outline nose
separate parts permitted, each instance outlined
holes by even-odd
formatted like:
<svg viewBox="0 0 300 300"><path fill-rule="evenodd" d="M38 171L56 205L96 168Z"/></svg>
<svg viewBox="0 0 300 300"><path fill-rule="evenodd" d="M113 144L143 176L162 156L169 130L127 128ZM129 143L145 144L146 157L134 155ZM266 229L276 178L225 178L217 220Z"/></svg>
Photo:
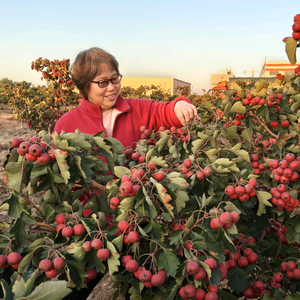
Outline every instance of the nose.
<svg viewBox="0 0 300 300"><path fill-rule="evenodd" d="M108 90L114 90L115 88L115 87L111 80L110 80L107 87L105 88Z"/></svg>

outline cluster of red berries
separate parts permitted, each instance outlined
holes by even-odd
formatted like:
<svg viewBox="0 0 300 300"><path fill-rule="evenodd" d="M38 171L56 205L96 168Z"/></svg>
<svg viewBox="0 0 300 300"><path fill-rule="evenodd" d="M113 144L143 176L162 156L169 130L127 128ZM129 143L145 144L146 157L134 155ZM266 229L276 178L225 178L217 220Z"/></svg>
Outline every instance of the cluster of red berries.
<svg viewBox="0 0 300 300"><path fill-rule="evenodd" d="M295 158L295 155L292 153L288 153L283 160L279 161L275 160L270 160L268 161L268 165L274 177L274 180L282 184L287 184L291 181L296 181L299 177L298 171L300 171L300 157Z"/></svg>
<svg viewBox="0 0 300 300"><path fill-rule="evenodd" d="M294 72L296 76L300 76L300 65L294 69Z"/></svg>
<svg viewBox="0 0 300 300"><path fill-rule="evenodd" d="M110 254L110 253L109 249L103 247L103 243L101 239L95 238L91 241L85 241L82 246L83 251L85 252L89 252L93 250L96 250L97 252L97 258L101 260L105 260L109 258Z"/></svg>
<svg viewBox="0 0 300 300"><path fill-rule="evenodd" d="M266 286L265 285L261 280L259 280L255 281L252 285L252 287L246 288L243 293L244 297L248 299L260 297L261 298L266 294L270 295L271 296L272 294L271 289L274 288L278 288L279 284L279 282L276 282L274 278L274 277L270 280L270 284ZM277 280L281 276L278 274L274 274Z"/></svg>
<svg viewBox="0 0 300 300"><path fill-rule="evenodd" d="M140 238L140 234L136 231L134 229L133 225L128 223L126 220L121 220L118 224L118 231L114 234L117 236L123 234L123 241L125 245L131 244L139 242Z"/></svg>
<svg viewBox="0 0 300 300"><path fill-rule="evenodd" d="M156 274L152 274L151 270L147 270L144 266L139 266L139 263L135 260L133 259L131 255L126 255L121 258L121 264L128 272L133 273L135 277L139 280L145 284L143 285L149 288L158 287L164 284L167 279L167 276L165 271L163 270L159 270Z"/></svg>
<svg viewBox="0 0 300 300"><path fill-rule="evenodd" d="M238 126L241 125L241 120L244 120L246 116L245 114L236 114L235 116L235 120L233 124Z"/></svg>
<svg viewBox="0 0 300 300"><path fill-rule="evenodd" d="M286 190L286 185L282 184L280 184L276 187L272 188L270 192L273 197L272 196L271 202L277 209L283 211L281 210L291 211L295 208L299 206L299 200L291 196L289 192L287 191Z"/></svg>
<svg viewBox="0 0 300 300"><path fill-rule="evenodd" d="M179 290L179 295L182 299L207 300L218 300L219 298L217 293L218 289L219 288L210 285L207 289L208 289L208 292L207 293L201 288L196 289L194 285L192 284L188 284L184 286Z"/></svg>
<svg viewBox="0 0 300 300"><path fill-rule="evenodd" d="M225 229L227 229L229 228L235 223L239 220L239 214L235 211L231 211L233 212L225 212L220 215L220 217L215 217L211 219L210 224L211 228L217 230L221 227Z"/></svg>
<svg viewBox="0 0 300 300"><path fill-rule="evenodd" d="M252 106L256 105L261 106L265 104L266 104L266 100L258 96L254 97L250 92L249 94L247 94L245 98L243 100L243 104L246 106L252 105ZM242 100L240 97L238 100Z"/></svg>
<svg viewBox="0 0 300 300"><path fill-rule="evenodd" d="M293 261L288 261L286 262L282 262L281 266L281 270L284 272L286 272L286 276L291 279L293 279L300 280L300 276L299 261L297 261L297 264ZM296 265L298 264L298 266Z"/></svg>
<svg viewBox="0 0 300 300"><path fill-rule="evenodd" d="M185 178L187 178L193 175L194 173L193 171L196 171L196 176L197 180L202 180L206 177L207 177L211 176L212 172L212 169L208 166L204 167L203 169L198 166L199 165L194 165L191 160L191 159L188 158L183 161L183 162L179 167L180 173L185 175ZM192 169L192 167L194 167L193 170Z"/></svg>
<svg viewBox="0 0 300 300"><path fill-rule="evenodd" d="M61 257L56 257L52 261L48 259L44 259L40 261L39 265L39 269L44 272L45 272L45 275L49 278L53 278L57 276L59 270L65 267L65 260Z"/></svg>
<svg viewBox="0 0 300 300"><path fill-rule="evenodd" d="M55 216L55 220L58 225L56 229L58 233L61 229L62 231L62 236L66 237L70 237L74 235L78 235L80 236L84 234L85 233L85 229L83 225L81 224L77 224L72 227L69 223L67 224L65 224L67 219L65 214L63 213L59 213Z"/></svg>
<svg viewBox="0 0 300 300"><path fill-rule="evenodd" d="M254 170L254 174L258 174L264 171L265 170L265 166L263 164L259 163L259 156L257 154L253 154L250 156L250 160L252 164L252 166Z"/></svg>
<svg viewBox="0 0 300 300"><path fill-rule="evenodd" d="M287 245L289 244L287 240L286 234L288 229L288 226L286 226L282 227L282 225L274 219L271 219L270 221L269 219L270 227L265 229L266 234L273 232L276 234L279 239L281 239L282 243L283 244ZM298 246L298 243L294 243L294 246Z"/></svg>
<svg viewBox="0 0 300 300"><path fill-rule="evenodd" d="M26 141L22 138L17 137L13 137L12 139L11 137L10 143L11 147L16 148L17 148L17 153L22 156L25 156L25 159L31 162L39 161L38 162L39 164L44 166L49 164L49 162L52 162L56 160L56 158L53 150L52 149L48 150L49 146L45 141L41 141L41 137L32 137L27 141Z"/></svg>
<svg viewBox="0 0 300 300"><path fill-rule="evenodd" d="M272 146L277 144L277 139L273 138L271 138L271 140L270 138L268 142L267 140L262 141L262 145L264 146L265 151L268 151Z"/></svg>
<svg viewBox="0 0 300 300"><path fill-rule="evenodd" d="M300 14L297 14L294 18L294 23L292 27L293 33L292 35L295 40L299 40L300 38Z"/></svg>
<svg viewBox="0 0 300 300"><path fill-rule="evenodd" d="M147 144L154 144L156 143L156 139L160 137L160 132L165 132L172 135L172 138L176 138L180 141L183 141L188 142L189 138L189 134L188 131L185 131L181 128L172 127L169 129L167 129L163 126L161 126L157 132L155 132L151 130L146 128L146 126L141 126L140 129L141 135L141 139L145 139L149 141L148 142Z"/></svg>
<svg viewBox="0 0 300 300"><path fill-rule="evenodd" d="M7 255L0 255L0 268L7 268L10 266L14 269L18 269L19 264L23 258L20 253L16 252L11 252L11 253L6 256Z"/></svg>
<svg viewBox="0 0 300 300"><path fill-rule="evenodd" d="M228 185L225 189L225 194L229 196L232 199L238 199L242 202L246 202L248 201L250 197L254 197L256 195L256 191L255 186L256 188L257 183L256 179L252 178L251 178L248 183L244 186L240 185L236 185L235 187L231 185Z"/></svg>

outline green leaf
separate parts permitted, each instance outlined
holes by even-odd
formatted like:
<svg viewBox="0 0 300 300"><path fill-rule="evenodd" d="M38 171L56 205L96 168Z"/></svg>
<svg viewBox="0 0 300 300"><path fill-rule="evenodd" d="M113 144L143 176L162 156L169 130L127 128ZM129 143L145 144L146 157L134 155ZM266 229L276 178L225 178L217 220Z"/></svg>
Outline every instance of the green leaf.
<svg viewBox="0 0 300 300"><path fill-rule="evenodd" d="M99 137L94 137L93 139L99 147L112 156L113 156L113 154L111 150L112 149L111 145L107 145L105 141L105 139L102 139L104 138L97 136Z"/></svg>
<svg viewBox="0 0 300 300"><path fill-rule="evenodd" d="M176 276L176 272L179 265L180 264L176 255L172 252L170 250L164 249L164 251L159 255L158 260L158 268L159 270L164 269L166 272L167 276L171 276L174 277Z"/></svg>
<svg viewBox="0 0 300 300"><path fill-rule="evenodd" d="M181 190L176 190L175 193L177 197L175 200L176 206L176 210L178 214L183 208L185 208L186 204L189 200L189 196L188 195L185 191Z"/></svg>
<svg viewBox="0 0 300 300"><path fill-rule="evenodd" d="M119 259L120 255L117 251L114 246L111 242L107 241L107 248L110 252L110 255L108 259L107 259L109 270L109 274L112 275L113 275L113 273L118 271L118 266L120 266L120 262Z"/></svg>
<svg viewBox="0 0 300 300"><path fill-rule="evenodd" d="M19 201L20 197L20 195L18 194L11 194L10 198L5 202L9 205L8 215L9 217L18 218L19 218L21 213L23 209L23 207Z"/></svg>
<svg viewBox="0 0 300 300"><path fill-rule="evenodd" d="M71 293L71 288L70 290L67 286L68 282L66 281L48 281L42 283L38 285L32 293L25 298L28 300L58 300L62 299L70 293Z"/></svg>
<svg viewBox="0 0 300 300"><path fill-rule="evenodd" d="M291 65L295 65L297 61L296 56L297 42L298 41L291 37L288 37L285 41L286 44L285 49L287 56L291 64Z"/></svg>
<svg viewBox="0 0 300 300"><path fill-rule="evenodd" d="M228 287L230 287L230 289L238 294L243 292L247 287L248 286L248 282L247 280L249 277L249 275L240 268L236 266L228 271L226 279L227 277L228 281Z"/></svg>
<svg viewBox="0 0 300 300"><path fill-rule="evenodd" d="M267 200L272 198L272 195L270 193L263 191L257 191L257 197L259 201L259 205L257 213L258 216L260 216L265 213L266 213L266 208L264 207L268 206L272 207L272 204Z"/></svg>
<svg viewBox="0 0 300 300"><path fill-rule="evenodd" d="M83 282L83 276L84 278L87 274L86 273L75 261L67 260L66 263L66 269L67 275L76 287L78 287L82 286Z"/></svg>
<svg viewBox="0 0 300 300"><path fill-rule="evenodd" d="M236 138L237 136L237 125L233 125L228 127L223 127L221 130L221 134L225 139L232 140Z"/></svg>
<svg viewBox="0 0 300 300"><path fill-rule="evenodd" d="M158 146L158 153L160 153L166 144L169 139L169 135L168 134L164 132L160 132L160 139L156 142L155 146L156 145L157 148Z"/></svg>
<svg viewBox="0 0 300 300"><path fill-rule="evenodd" d="M167 168L168 166L167 162L162 158L164 157L160 157L154 156L154 158L153 156L149 162L153 162L157 165L162 167Z"/></svg>
<svg viewBox="0 0 300 300"><path fill-rule="evenodd" d="M238 300L238 298L237 298L230 293L227 292L221 289L218 289L218 292L219 300Z"/></svg>
<svg viewBox="0 0 300 300"><path fill-rule="evenodd" d="M129 169L125 167L121 166L115 166L114 169L114 173L117 177L121 179L124 175L129 174Z"/></svg>
<svg viewBox="0 0 300 300"><path fill-rule="evenodd" d="M240 114L244 114L246 111L246 107L241 103L243 102L238 101L231 107L230 112L234 112Z"/></svg>
<svg viewBox="0 0 300 300"><path fill-rule="evenodd" d="M18 277L14 283L12 287L12 291L14 294L14 299L22 298L27 295L25 295L25 281L23 277L19 276Z"/></svg>
<svg viewBox="0 0 300 300"><path fill-rule="evenodd" d="M68 183L68 181L70 178L69 168L70 168L66 160L67 156L68 158L68 153L67 153L64 151L59 149L55 149L52 151L54 151L56 159L56 161L60 170L61 174L64 179L66 184Z"/></svg>
<svg viewBox="0 0 300 300"><path fill-rule="evenodd" d="M0 285L1 284L4 295L4 299L6 300L10 300L14 299L14 294L11 289L8 283L2 278L0 281Z"/></svg>

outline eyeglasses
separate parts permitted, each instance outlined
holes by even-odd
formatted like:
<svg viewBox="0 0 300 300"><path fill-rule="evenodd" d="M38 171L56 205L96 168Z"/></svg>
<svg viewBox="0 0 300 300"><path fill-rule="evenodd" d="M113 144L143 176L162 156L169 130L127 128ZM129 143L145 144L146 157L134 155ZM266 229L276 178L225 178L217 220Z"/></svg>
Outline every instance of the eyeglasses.
<svg viewBox="0 0 300 300"><path fill-rule="evenodd" d="M104 88L108 86L110 81L113 84L119 84L123 76L120 74L118 75L116 75L109 79L104 80L100 81L92 81L90 82L97 83L100 88Z"/></svg>

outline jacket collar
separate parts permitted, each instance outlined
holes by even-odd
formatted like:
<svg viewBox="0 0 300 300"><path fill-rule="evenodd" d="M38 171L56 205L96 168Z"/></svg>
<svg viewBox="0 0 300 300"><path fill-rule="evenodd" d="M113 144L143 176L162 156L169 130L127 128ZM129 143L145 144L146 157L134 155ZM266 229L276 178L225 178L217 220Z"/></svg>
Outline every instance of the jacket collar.
<svg viewBox="0 0 300 300"><path fill-rule="evenodd" d="M97 118L102 118L102 110L100 106L95 104L91 103L83 97L80 105L79 108L85 112L87 114ZM127 102L126 100L125 100L119 95L115 105L114 108L121 112L121 113L126 112L131 110L131 108Z"/></svg>

